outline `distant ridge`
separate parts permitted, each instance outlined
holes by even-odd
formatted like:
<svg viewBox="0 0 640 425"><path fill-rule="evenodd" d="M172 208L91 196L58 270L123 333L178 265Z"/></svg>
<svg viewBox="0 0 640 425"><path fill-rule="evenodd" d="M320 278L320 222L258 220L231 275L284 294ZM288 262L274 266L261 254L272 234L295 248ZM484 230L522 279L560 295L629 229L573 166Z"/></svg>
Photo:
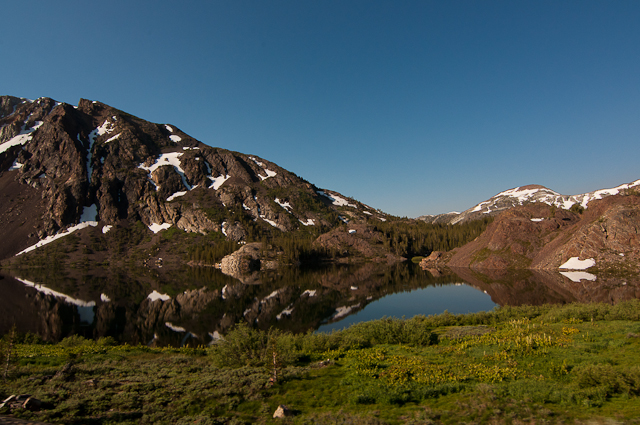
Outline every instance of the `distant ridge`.
<svg viewBox="0 0 640 425"><path fill-rule="evenodd" d="M461 213L453 212L435 215L424 215L416 218L430 223L453 224L479 219L488 216L492 216L511 208L532 203L541 203L567 210L575 206L583 208L587 208L590 201L618 194L624 191L640 185L640 179L630 183L620 185L614 188L597 190L583 194L566 196L540 185L535 184L518 187L501 192L487 200L472 207Z"/></svg>

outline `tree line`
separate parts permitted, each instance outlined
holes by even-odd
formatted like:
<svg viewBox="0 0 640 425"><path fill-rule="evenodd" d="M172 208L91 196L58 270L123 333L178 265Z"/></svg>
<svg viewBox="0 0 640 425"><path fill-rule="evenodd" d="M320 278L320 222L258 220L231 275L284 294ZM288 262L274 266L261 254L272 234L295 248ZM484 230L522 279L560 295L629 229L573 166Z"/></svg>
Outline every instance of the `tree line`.
<svg viewBox="0 0 640 425"><path fill-rule="evenodd" d="M375 223L374 231L380 232L384 248L394 254L408 258L415 256L426 256L435 251L447 251L465 244L471 241L481 234L492 220L491 216L482 219L453 225L427 223L422 221L407 219ZM263 247L263 258L276 260L281 264L307 264L333 258L339 254L337 249L321 247L313 243L326 229L316 228L307 228L292 232L282 232L276 229L263 228L261 232L248 232L247 242L261 242ZM239 243L220 239L212 242L190 246L188 252L190 259L196 263L213 264L240 247Z"/></svg>

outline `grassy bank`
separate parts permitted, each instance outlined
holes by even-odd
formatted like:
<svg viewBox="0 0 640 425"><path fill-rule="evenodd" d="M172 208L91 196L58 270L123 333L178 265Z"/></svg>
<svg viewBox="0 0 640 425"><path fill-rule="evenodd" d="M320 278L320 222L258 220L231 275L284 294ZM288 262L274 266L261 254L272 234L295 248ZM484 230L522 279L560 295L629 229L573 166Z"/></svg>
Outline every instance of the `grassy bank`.
<svg viewBox="0 0 640 425"><path fill-rule="evenodd" d="M321 423L363 424L406 423L422 424L485 423L640 423L640 329L640 301L629 301L614 306L601 304L505 308L493 312L464 315L447 314L403 320L386 319L355 325L339 333L298 335L258 331L238 325L222 343L210 348L158 348L113 345L109 339L95 342L72 337L58 344L16 343L11 347L12 359L0 389L2 399L12 394L29 394L46 403L39 411L13 410L15 416L54 423L81 424L150 423ZM292 409L294 416L277 420L271 417L280 403ZM4 354L10 348L5 335Z"/></svg>

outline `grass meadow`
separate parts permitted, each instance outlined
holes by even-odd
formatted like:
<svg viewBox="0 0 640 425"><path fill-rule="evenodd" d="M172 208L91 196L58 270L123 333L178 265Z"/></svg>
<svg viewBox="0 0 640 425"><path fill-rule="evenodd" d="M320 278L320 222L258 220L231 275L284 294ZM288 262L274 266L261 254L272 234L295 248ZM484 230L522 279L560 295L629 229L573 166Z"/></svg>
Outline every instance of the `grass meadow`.
<svg viewBox="0 0 640 425"><path fill-rule="evenodd" d="M505 307L489 312L461 315L445 314L407 319L385 319L361 323L333 333L290 334L273 329L265 333L240 323L221 342L211 347L158 348L117 344L110 338L92 341L72 336L56 344L44 343L34 336L5 335L1 344L3 380L0 384L0 397L5 398L12 394L29 394L44 402L39 410L0 408L0 413L50 423L79 424L240 424L250 423L325 424L585 424L640 423L640 303L636 300L615 304L587 304ZM273 420L273 413L281 403L289 408L293 416Z"/></svg>

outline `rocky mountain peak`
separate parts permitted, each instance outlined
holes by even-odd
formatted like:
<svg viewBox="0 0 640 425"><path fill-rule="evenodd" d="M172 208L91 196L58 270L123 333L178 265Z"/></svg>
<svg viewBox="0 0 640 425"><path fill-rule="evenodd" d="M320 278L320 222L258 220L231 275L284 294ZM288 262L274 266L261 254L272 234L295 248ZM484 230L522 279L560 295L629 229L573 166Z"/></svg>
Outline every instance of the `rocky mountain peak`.
<svg viewBox="0 0 640 425"><path fill-rule="evenodd" d="M33 101L9 96L0 96L0 195L10 199L0 210L0 217L8 224L16 222L2 213L27 200L38 200L39 208L20 209L30 225L11 229L11 248L5 248L0 257L16 253L30 245L84 223L91 225L116 225L123 220L140 221L152 231L174 226L188 232L220 232L230 239L243 240L253 226L266 226L283 231L292 231L309 226L332 228L350 220L384 219L385 214L332 191L321 190L292 173L263 158L209 146L191 137L174 125L151 123L100 102L83 99L75 106L44 98Z"/></svg>

